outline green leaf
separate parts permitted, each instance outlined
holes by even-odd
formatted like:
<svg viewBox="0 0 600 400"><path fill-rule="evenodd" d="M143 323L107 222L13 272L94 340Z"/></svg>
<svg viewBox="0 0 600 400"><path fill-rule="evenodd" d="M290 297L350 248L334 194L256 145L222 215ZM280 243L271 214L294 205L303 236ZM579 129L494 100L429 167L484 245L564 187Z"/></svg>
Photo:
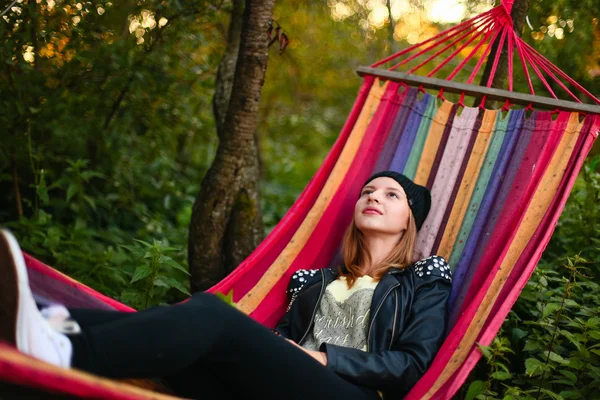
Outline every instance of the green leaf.
<svg viewBox="0 0 600 400"><path fill-rule="evenodd" d="M600 332L596 331L591 331L587 334L592 338L598 340L600 340Z"/></svg>
<svg viewBox="0 0 600 400"><path fill-rule="evenodd" d="M137 267L134 273L134 275L130 283L133 283L149 276L152 272L150 265L145 264Z"/></svg>
<svg viewBox="0 0 600 400"><path fill-rule="evenodd" d="M582 399L583 397L581 392L577 391L561 391L559 394L562 398L566 400L569 399Z"/></svg>
<svg viewBox="0 0 600 400"><path fill-rule="evenodd" d="M555 393L550 390L542 388L541 387L541 392L545 393L547 395L553 399L558 400L564 400L563 397L558 394Z"/></svg>
<svg viewBox="0 0 600 400"><path fill-rule="evenodd" d="M582 343L579 341L582 339L580 334L574 334L566 330L559 330L559 333L565 337L574 345L575 345L578 350L581 349Z"/></svg>
<svg viewBox="0 0 600 400"><path fill-rule="evenodd" d="M139 239L135 239L135 237L133 240L144 245L148 247L152 247L153 246L149 243L145 241Z"/></svg>
<svg viewBox="0 0 600 400"><path fill-rule="evenodd" d="M578 358L571 357L569 360L568 366L577 370L581 370L585 365L585 363L581 360Z"/></svg>
<svg viewBox="0 0 600 400"><path fill-rule="evenodd" d="M565 385L572 386L572 382L566 379L554 379L556 380L551 380L550 383L555 384Z"/></svg>
<svg viewBox="0 0 600 400"><path fill-rule="evenodd" d="M525 351L533 351L539 349L540 345L538 341L530 339L529 341L528 339L523 349Z"/></svg>
<svg viewBox="0 0 600 400"><path fill-rule="evenodd" d="M43 211L44 210L39 210L38 215L38 222L43 225L44 225L49 222L52 219L52 215Z"/></svg>
<svg viewBox="0 0 600 400"><path fill-rule="evenodd" d="M465 400L473 400L479 395L484 393L485 389L485 384L482 380L477 380L472 382L469 386L468 390L465 397Z"/></svg>
<svg viewBox="0 0 600 400"><path fill-rule="evenodd" d="M142 258L146 252L145 249L142 249L138 247L129 245L120 245L118 246L128 250L137 258Z"/></svg>
<svg viewBox="0 0 600 400"><path fill-rule="evenodd" d="M165 265L167 265L180 271L188 275L190 275L189 271L174 260L170 257L162 255L159 259L159 263Z"/></svg>
<svg viewBox="0 0 600 400"><path fill-rule="evenodd" d="M131 306L135 308L139 308L144 298L142 294L138 291L132 288L123 291L119 297L120 301Z"/></svg>
<svg viewBox="0 0 600 400"><path fill-rule="evenodd" d="M484 346L478 343L476 344L484 356L488 361L490 361L492 357L492 350L491 346Z"/></svg>
<svg viewBox="0 0 600 400"><path fill-rule="evenodd" d="M565 306L570 307L581 307L577 302L571 299L565 299L564 302L565 302Z"/></svg>
<svg viewBox="0 0 600 400"><path fill-rule="evenodd" d="M587 325L590 327L596 327L600 325L600 318L591 318L587 321Z"/></svg>
<svg viewBox="0 0 600 400"><path fill-rule="evenodd" d="M66 201L69 202L72 197L77 193L77 185L73 183L70 183L67 190Z"/></svg>
<svg viewBox="0 0 600 400"><path fill-rule="evenodd" d="M96 210L96 204L94 199L89 196L85 195L83 197L84 199L90 206L95 212Z"/></svg>
<svg viewBox="0 0 600 400"><path fill-rule="evenodd" d="M561 309L561 304L559 303L549 303L545 305L543 312L542 318L546 318L549 315L555 312L560 309Z"/></svg>
<svg viewBox="0 0 600 400"><path fill-rule="evenodd" d="M524 330L517 328L513 328L512 331L513 338L517 339L521 339L528 335L528 332Z"/></svg>
<svg viewBox="0 0 600 400"><path fill-rule="evenodd" d="M576 374L570 371L566 370L560 370L559 372L562 374L573 383L577 382L577 378Z"/></svg>
<svg viewBox="0 0 600 400"><path fill-rule="evenodd" d="M91 179L90 178L96 177L98 178L102 178L106 177L101 173L97 171L85 171L81 173L81 177L87 182Z"/></svg>
<svg viewBox="0 0 600 400"><path fill-rule="evenodd" d="M501 362L496 361L496 366L502 370L506 372L510 372L509 368L503 363Z"/></svg>
<svg viewBox="0 0 600 400"><path fill-rule="evenodd" d="M43 205L48 205L49 201L49 198L47 190L45 187L39 187L38 190L38 194L41 201Z"/></svg>
<svg viewBox="0 0 600 400"><path fill-rule="evenodd" d="M44 241L44 246L48 248L58 248L59 242L60 244L61 236L60 229L55 226L51 226L47 231L46 239Z"/></svg>
<svg viewBox="0 0 600 400"><path fill-rule="evenodd" d="M154 284L154 285L159 286L171 288L174 288L185 294L189 296L190 294L188 290L178 281L175 279L168 277L164 276L160 276L155 279Z"/></svg>
<svg viewBox="0 0 600 400"><path fill-rule="evenodd" d="M532 376L541 374L543 370L543 363L539 360L535 358L529 358L525 361L526 373L528 376Z"/></svg>
<svg viewBox="0 0 600 400"><path fill-rule="evenodd" d="M549 353L547 351L545 354L547 357L548 355L549 354L549 359L552 361L565 365L569 363L569 361L564 359L563 357L558 354L554 352L550 351Z"/></svg>
<svg viewBox="0 0 600 400"><path fill-rule="evenodd" d="M236 306L236 304L233 300L233 290L230 290L227 295L224 294L220 292L215 292L215 295L219 298L224 301L228 304L231 305Z"/></svg>
<svg viewBox="0 0 600 400"><path fill-rule="evenodd" d="M47 205L49 202L48 189L46 185L45 177L46 175L42 169L40 176L40 179L39 184L37 188L37 192L42 204Z"/></svg>
<svg viewBox="0 0 600 400"><path fill-rule="evenodd" d="M512 378L512 374L508 372L502 371L495 371L491 376L491 378L498 380L507 380Z"/></svg>
<svg viewBox="0 0 600 400"><path fill-rule="evenodd" d="M155 278L154 283L155 286L163 287L167 288L171 288L171 285L167 282L165 280L163 276L160 276Z"/></svg>

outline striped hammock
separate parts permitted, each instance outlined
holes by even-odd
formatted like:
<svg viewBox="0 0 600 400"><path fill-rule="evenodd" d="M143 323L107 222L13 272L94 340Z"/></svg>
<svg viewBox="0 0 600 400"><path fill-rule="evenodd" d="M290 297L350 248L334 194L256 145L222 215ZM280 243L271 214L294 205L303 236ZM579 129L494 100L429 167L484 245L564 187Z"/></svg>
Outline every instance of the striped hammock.
<svg viewBox="0 0 600 400"><path fill-rule="evenodd" d="M334 266L339 263L339 244L352 216L354 202L363 182L374 172L387 169L400 171L431 190L433 208L417 237L416 258L438 253L449 261L454 272L450 325L447 338L429 370L408 395L407 399L449 399L458 390L481 355L475 343L489 345L531 274L549 240L579 170L600 128L600 116L564 112L533 112L530 116L523 110L500 111L458 106L397 82L381 82L376 77L366 77L345 126L322 166L283 219L257 249L237 269L209 291L226 293L232 291L239 308L264 325L272 327L283 314L286 306L285 288L293 272L300 268ZM74 371L50 367L4 348L0 355L0 378L23 385L65 391L82 397L137 398L141 389ZM59 302L72 307L91 307L127 311L131 309L65 276L27 255L32 290L40 300ZM147 391L148 399L159 394Z"/></svg>
<svg viewBox="0 0 600 400"><path fill-rule="evenodd" d="M455 104L398 81L381 79L367 73L342 131L320 168L284 217L255 251L229 275L212 288L210 292L232 293L238 308L266 326L273 327L283 314L287 304L285 289L292 274L300 268L336 267L340 262L339 249L343 234L351 220L354 204L362 184L372 173L388 169L403 173L431 190L432 209L417 237L416 258L437 254L447 259L453 271L453 288L450 300L450 322L446 339L428 371L412 389L405 399L450 399L459 389L481 356L476 343L489 346L533 271L552 234L579 171L600 129L600 112L541 111L510 109L508 99L502 110L466 107L462 99ZM170 398L167 394L141 388L128 382L108 380L79 371L57 368L34 360L0 343L0 380L42 391L70 394L83 398L144 399ZM496 37L516 45L526 71L529 64L537 73L543 66L547 76L559 75L553 66L513 35L508 14L512 1L507 0L502 5L449 30L436 41L429 40L409 49L419 51L418 46L425 45L431 50L463 32L462 38L471 44L478 35L487 44L486 55ZM130 311L134 310L79 283L26 254L26 261L34 294L40 302L58 302L70 307L84 307ZM574 82L568 82L596 101L600 102ZM543 105L560 104L551 99ZM508 87L512 91L512 75Z"/></svg>

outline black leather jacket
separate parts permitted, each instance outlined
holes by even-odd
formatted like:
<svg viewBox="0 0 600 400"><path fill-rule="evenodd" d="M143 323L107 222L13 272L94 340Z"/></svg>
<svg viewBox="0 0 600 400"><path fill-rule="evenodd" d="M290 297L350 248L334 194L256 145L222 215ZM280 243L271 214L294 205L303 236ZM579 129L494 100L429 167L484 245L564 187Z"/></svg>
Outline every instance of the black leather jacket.
<svg viewBox="0 0 600 400"><path fill-rule="evenodd" d="M392 269L383 277L374 290L370 312L367 339L367 351L325 343L319 349L327 354L327 367L344 378L354 383L381 391L385 400L402 399L429 367L443 340L447 321L447 303L451 289L451 275L449 267L443 257L433 256L410 265L404 269ZM340 276L335 269L326 268L319 270L303 270L296 272L288 287L290 306L274 330L280 334L302 345L312 327L317 308L326 286Z"/></svg>

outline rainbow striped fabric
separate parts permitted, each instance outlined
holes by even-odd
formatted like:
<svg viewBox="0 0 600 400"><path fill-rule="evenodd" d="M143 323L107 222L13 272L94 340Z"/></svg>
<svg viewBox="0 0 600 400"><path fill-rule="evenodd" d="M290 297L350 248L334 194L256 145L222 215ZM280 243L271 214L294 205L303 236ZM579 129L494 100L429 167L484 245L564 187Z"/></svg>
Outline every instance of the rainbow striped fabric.
<svg viewBox="0 0 600 400"><path fill-rule="evenodd" d="M318 171L286 215L257 249L238 268L209 291L227 293L231 291L240 309L266 326L274 326L287 307L285 289L292 274L300 268L320 268L339 264L339 248L343 234L351 220L354 204L363 183L374 172L390 169L403 173L432 191L432 209L417 238L416 258L437 254L447 259L453 270L453 291L450 303L451 323L446 340L430 368L405 399L450 399L461 386L481 355L475 343L490 344L534 269L552 233L582 164L600 130L600 116L517 110L501 111L459 106L396 82L384 82L367 75L338 139ZM93 306L125 310L129 308L99 294L27 256L35 293L72 306ZM3 361L0 356L0 375Z"/></svg>

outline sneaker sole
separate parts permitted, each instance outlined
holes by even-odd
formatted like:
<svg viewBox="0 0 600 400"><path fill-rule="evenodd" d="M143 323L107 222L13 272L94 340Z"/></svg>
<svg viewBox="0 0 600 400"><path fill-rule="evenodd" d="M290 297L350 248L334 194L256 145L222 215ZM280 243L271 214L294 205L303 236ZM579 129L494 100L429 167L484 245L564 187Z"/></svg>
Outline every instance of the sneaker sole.
<svg viewBox="0 0 600 400"><path fill-rule="evenodd" d="M28 352L27 340L20 340L17 334L20 320L19 312L22 307L23 297L22 290L28 290L28 278L26 266L22 254L21 250L14 236L9 231L0 231L0 277L0 337L6 340L23 352Z"/></svg>

